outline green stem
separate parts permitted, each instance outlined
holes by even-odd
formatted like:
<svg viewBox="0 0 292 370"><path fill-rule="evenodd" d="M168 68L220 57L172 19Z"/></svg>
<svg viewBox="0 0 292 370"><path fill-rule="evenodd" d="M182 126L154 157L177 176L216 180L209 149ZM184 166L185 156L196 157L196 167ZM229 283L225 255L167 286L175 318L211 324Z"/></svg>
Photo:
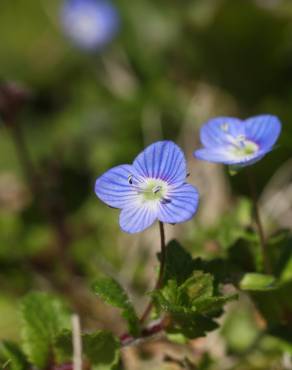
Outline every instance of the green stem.
<svg viewBox="0 0 292 370"><path fill-rule="evenodd" d="M163 223L159 221L159 225L160 237L161 245L160 266L159 274L154 290L159 289L162 285L163 281L163 277L165 268L166 252L165 236L164 225ZM150 301L143 313L140 319L141 324L145 322L145 321L148 317L153 307L153 303L154 302Z"/></svg>
<svg viewBox="0 0 292 370"><path fill-rule="evenodd" d="M268 254L266 241L263 227L261 219L258 205L256 188L253 175L251 171L249 170L248 169L247 174L248 180L251 196L253 202L254 214L254 220L257 226L258 233L260 241L260 244L262 252L264 267L266 273L271 274L272 272L271 264L269 258Z"/></svg>

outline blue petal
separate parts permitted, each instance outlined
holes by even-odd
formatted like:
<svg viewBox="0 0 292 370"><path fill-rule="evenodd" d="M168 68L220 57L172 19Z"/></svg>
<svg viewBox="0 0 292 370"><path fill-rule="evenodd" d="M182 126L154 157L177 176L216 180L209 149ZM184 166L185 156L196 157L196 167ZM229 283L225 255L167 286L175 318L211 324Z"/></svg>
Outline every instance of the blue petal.
<svg viewBox="0 0 292 370"><path fill-rule="evenodd" d="M101 48L113 39L119 28L119 15L115 6L108 0L66 0L62 9L61 18L64 30L73 41L81 47L90 49Z"/></svg>
<svg viewBox="0 0 292 370"><path fill-rule="evenodd" d="M133 202L121 211L119 223L122 230L128 233L135 233L140 232L151 226L157 218L157 213L158 205L152 204L151 205L146 203L142 204L138 202Z"/></svg>
<svg viewBox="0 0 292 370"><path fill-rule="evenodd" d="M195 151L193 154L196 158L200 160L204 160L215 163L220 163L228 165L237 165L241 167L252 164L258 161L266 154L267 154L268 150L261 150L256 153L252 155L249 155L243 158L238 157L229 152L227 148L223 147L211 149L203 148Z"/></svg>
<svg viewBox="0 0 292 370"><path fill-rule="evenodd" d="M236 118L228 117L219 117L210 120L201 127L200 134L200 138L201 142L204 146L208 148L212 148L220 146L224 146L227 142L227 135L236 136L234 137L244 134L244 126L243 121Z"/></svg>
<svg viewBox="0 0 292 370"><path fill-rule="evenodd" d="M130 202L137 199L137 193L129 183L129 176L132 175L133 168L129 165L122 165L115 167L106 172L96 180L95 187L95 192L98 197L109 206L117 208L122 208Z"/></svg>
<svg viewBox="0 0 292 370"><path fill-rule="evenodd" d="M276 142L280 134L281 130L281 123L277 117L272 115L262 115L258 116L252 117L245 121L245 134L247 138L257 143L260 147L262 149L268 150L272 148Z"/></svg>
<svg viewBox="0 0 292 370"><path fill-rule="evenodd" d="M184 182L186 177L186 162L185 157L181 149L174 143L170 141L160 141L149 146L141 153L137 156L133 163L133 166L136 170L139 176L150 178L158 178L166 181L170 184L180 184Z"/></svg>
<svg viewBox="0 0 292 370"><path fill-rule="evenodd" d="M214 147L216 148L205 148L199 149L193 152L194 157L195 157L200 160L204 160L215 163L233 164L234 162L234 157L228 150L223 147L224 148L218 148Z"/></svg>
<svg viewBox="0 0 292 370"><path fill-rule="evenodd" d="M167 196L171 202L164 203L160 203L158 218L161 222L172 223L180 223L185 222L189 220L193 217L197 210L199 202L199 194L196 188L189 184L184 184L168 192Z"/></svg>

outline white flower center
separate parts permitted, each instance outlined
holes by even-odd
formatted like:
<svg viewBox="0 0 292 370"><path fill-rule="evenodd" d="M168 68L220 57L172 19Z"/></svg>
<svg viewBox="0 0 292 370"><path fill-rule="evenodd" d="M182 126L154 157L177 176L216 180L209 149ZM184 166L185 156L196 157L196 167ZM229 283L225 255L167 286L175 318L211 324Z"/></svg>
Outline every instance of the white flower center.
<svg viewBox="0 0 292 370"><path fill-rule="evenodd" d="M229 131L229 127L228 123L226 123L221 125L221 130L225 132L226 132L226 140L230 145L230 152L234 155L238 157L244 157L252 155L256 153L259 149L259 148L258 144L257 144L251 140L247 139L245 135L243 134L236 136L231 135L231 134L227 132Z"/></svg>
<svg viewBox="0 0 292 370"><path fill-rule="evenodd" d="M141 183L141 182L137 183L133 177L134 176L129 176L128 180L131 185L136 189L137 193L141 196L143 203L146 202L157 202L159 201L163 203L169 203L172 201L167 197L168 191L168 183L160 179L151 178L145 179L145 181Z"/></svg>
<svg viewBox="0 0 292 370"><path fill-rule="evenodd" d="M240 135L233 139L234 140L232 144L232 153L237 156L239 157L243 157L255 154L258 150L259 148L257 144L252 141L247 139L244 135Z"/></svg>

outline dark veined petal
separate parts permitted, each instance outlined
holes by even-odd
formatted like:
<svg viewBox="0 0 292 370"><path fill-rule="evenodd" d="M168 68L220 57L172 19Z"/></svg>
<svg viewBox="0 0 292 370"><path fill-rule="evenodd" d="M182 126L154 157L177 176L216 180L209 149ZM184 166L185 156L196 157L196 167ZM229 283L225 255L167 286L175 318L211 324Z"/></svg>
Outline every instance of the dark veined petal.
<svg viewBox="0 0 292 370"><path fill-rule="evenodd" d="M140 176L148 178L158 178L166 181L170 184L180 184L184 182L186 177L186 162L185 157L181 149L174 143L170 141L159 141L149 146L137 156L133 163L133 166L138 174Z"/></svg>
<svg viewBox="0 0 292 370"><path fill-rule="evenodd" d="M129 182L129 178L132 174L132 166L128 165L121 165L116 167L115 167L106 172L97 179L95 185L95 192L98 197L109 206L117 208L122 208L126 205L133 201L137 198L137 194Z"/></svg>
<svg viewBox="0 0 292 370"><path fill-rule="evenodd" d="M158 218L161 222L172 223L180 223L185 222L189 220L193 217L197 210L199 202L199 194L196 188L189 184L184 184L170 191L167 196L170 201L164 203L160 203Z"/></svg>
<svg viewBox="0 0 292 370"><path fill-rule="evenodd" d="M137 202L133 202L126 207L122 209L119 222L122 230L128 233L135 233L140 232L148 228L154 223L157 218L157 208L158 210L157 204L153 204Z"/></svg>
<svg viewBox="0 0 292 370"><path fill-rule="evenodd" d="M243 121L236 118L228 117L219 117L210 120L201 127L200 134L200 138L201 142L205 147L209 148L213 148L226 145L228 143L228 139L227 135L236 136L244 134L244 126Z"/></svg>
<svg viewBox="0 0 292 370"><path fill-rule="evenodd" d="M281 130L281 123L279 119L275 116L271 115L261 115L253 117L248 119L244 122L245 124L245 134L247 138L257 143L263 149L268 150L272 148L276 142L280 134Z"/></svg>

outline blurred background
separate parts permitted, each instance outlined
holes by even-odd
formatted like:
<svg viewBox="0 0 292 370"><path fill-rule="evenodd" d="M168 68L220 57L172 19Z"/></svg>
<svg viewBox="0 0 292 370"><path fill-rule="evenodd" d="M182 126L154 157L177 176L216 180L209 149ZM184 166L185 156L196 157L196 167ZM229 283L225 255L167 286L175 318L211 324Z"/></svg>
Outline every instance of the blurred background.
<svg viewBox="0 0 292 370"><path fill-rule="evenodd" d="M118 225L118 211L108 208L97 199L94 193L95 178L114 165L129 163L147 145L156 140L171 139L182 145L189 160L190 182L199 188L201 195L200 211L195 219L183 226L166 226L167 238L180 237L192 254L211 258L225 253L224 249L250 222L251 206L244 172L231 178L223 167L195 160L191 154L199 145L198 130L207 119L220 115L236 116L243 118L263 113L276 114L283 123L282 135L274 151L253 167L267 232L271 233L280 228L292 228L292 0L116 0L111 2L100 0L1 0L0 21L0 109L1 113L0 134L0 338L19 340L18 301L30 290L45 290L61 294L81 317L84 329L107 328L119 333L124 327L116 312L96 299L90 291L90 283L101 274L111 274L127 288L141 313L145 302L140 296L153 287L157 266L155 255L159 247L157 224L142 234L129 236L121 232ZM291 362L278 345L268 342L262 352L242 359L261 326L251 303L245 297L231 305L224 318L223 329L188 347L171 347L172 351L190 351L201 360L201 369L251 369L291 369ZM127 351L125 359L129 369L162 369L160 356L147 357L147 353L161 353L162 343L147 347L142 355L136 349ZM176 369L177 363L163 368Z"/></svg>

